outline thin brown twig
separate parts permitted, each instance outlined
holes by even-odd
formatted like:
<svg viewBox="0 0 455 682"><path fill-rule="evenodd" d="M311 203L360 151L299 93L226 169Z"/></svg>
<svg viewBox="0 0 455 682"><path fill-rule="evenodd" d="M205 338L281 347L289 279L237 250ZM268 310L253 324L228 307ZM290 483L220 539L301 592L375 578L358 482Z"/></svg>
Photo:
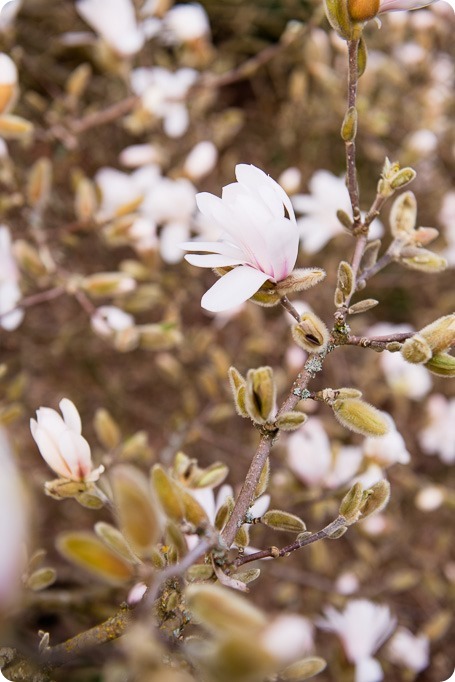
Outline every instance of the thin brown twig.
<svg viewBox="0 0 455 682"><path fill-rule="evenodd" d="M292 317L298 322L300 322L300 316L298 312L286 296L282 296L284 297L281 297L280 302L284 309L291 314Z"/></svg>
<svg viewBox="0 0 455 682"><path fill-rule="evenodd" d="M350 335L347 337L344 345L351 345L365 348L369 348L379 350L384 350L388 344L395 342L400 343L413 336L415 332L402 332L404 333L399 333L382 336L364 337Z"/></svg>
<svg viewBox="0 0 455 682"><path fill-rule="evenodd" d="M353 215L353 229L358 228L361 224L361 219L359 193L357 180L356 161L356 153L355 138L345 141L346 155L347 177L347 184ZM358 76L358 55L359 39L348 41L348 110L356 108Z"/></svg>

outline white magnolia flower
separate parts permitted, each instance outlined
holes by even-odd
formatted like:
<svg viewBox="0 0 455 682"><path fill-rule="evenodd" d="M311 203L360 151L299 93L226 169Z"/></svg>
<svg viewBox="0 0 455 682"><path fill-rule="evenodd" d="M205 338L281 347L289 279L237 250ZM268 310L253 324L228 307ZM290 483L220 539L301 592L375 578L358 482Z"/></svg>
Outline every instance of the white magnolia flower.
<svg viewBox="0 0 455 682"><path fill-rule="evenodd" d="M396 463L407 464L410 462L411 456L406 447L405 441L396 428L395 422L389 414L382 412L389 425L389 431L385 436L374 438L369 437L365 438L362 447L363 455L383 467L387 467Z"/></svg>
<svg viewBox="0 0 455 682"><path fill-rule="evenodd" d="M90 446L81 433L82 426L80 416L76 407L70 400L65 398L58 403L64 418L54 409L42 407L37 410L37 420L31 418L30 423L32 435L45 461L60 477L75 481L96 481L105 468L101 466L93 470Z"/></svg>
<svg viewBox="0 0 455 682"><path fill-rule="evenodd" d="M125 212L125 207L131 206L140 207L147 194L161 176L160 168L153 164L148 164L129 174L110 167L101 168L95 175L95 180L101 195L101 205L98 212L97 219L101 221L105 221Z"/></svg>
<svg viewBox="0 0 455 682"><path fill-rule="evenodd" d="M387 606L381 606L367 600L354 600L349 602L342 613L330 606L324 610L325 618L318 621L316 625L327 631L336 633L340 640L348 660L356 666L355 682L380 682L383 678L383 672L379 662L372 656L388 638L396 627L396 619L391 615L390 610Z"/></svg>
<svg viewBox="0 0 455 682"><path fill-rule="evenodd" d="M415 504L418 509L425 512L430 512L439 508L444 503L445 497L445 490L441 486L433 485L427 485L419 490L415 498Z"/></svg>
<svg viewBox="0 0 455 682"><path fill-rule="evenodd" d="M308 253L315 253L321 250L327 242L337 235L342 234L344 230L337 217L337 211L342 210L350 215L352 211L348 193L344 179L324 170L318 170L309 181L310 194L297 194L292 197L292 203L296 212L304 214L303 217L298 218L297 223L303 248ZM370 237L374 239L382 235L382 224L376 219L370 229Z"/></svg>
<svg viewBox="0 0 455 682"><path fill-rule="evenodd" d="M0 11L0 32L8 30L15 20L16 16L20 9L22 4L22 0L8 0L10 1L0 3L1 4Z"/></svg>
<svg viewBox="0 0 455 682"><path fill-rule="evenodd" d="M24 314L23 310L16 308L18 303L21 299L21 292L19 286L19 272L12 251L11 235L8 228L4 225L0 225L0 327L8 331L16 329L22 321Z"/></svg>
<svg viewBox="0 0 455 682"><path fill-rule="evenodd" d="M398 11L406 11L418 9L429 5L438 0L380 0L379 13L391 12Z"/></svg>
<svg viewBox="0 0 455 682"><path fill-rule="evenodd" d="M447 248L441 253L448 261L449 265L455 267L455 191L449 191L444 197L439 215L439 219L444 228L444 236L447 243Z"/></svg>
<svg viewBox="0 0 455 682"><path fill-rule="evenodd" d="M300 186L301 182L301 174L300 170L296 167L289 167L280 174L278 181L280 185L281 185L286 193L290 195L295 194L298 190Z"/></svg>
<svg viewBox="0 0 455 682"><path fill-rule="evenodd" d="M23 547L26 537L26 524L25 501L21 484L14 461L14 457L4 429L0 427L0 535L1 541L0 564L0 611L12 602L17 592L23 567Z"/></svg>
<svg viewBox="0 0 455 682"><path fill-rule="evenodd" d="M314 648L314 628L310 620L297 614L283 614L274 618L260 638L262 646L283 665L285 665L311 652Z"/></svg>
<svg viewBox="0 0 455 682"><path fill-rule="evenodd" d="M165 41L171 44L177 44L193 42L210 34L210 26L207 14L202 6L197 3L189 3L187 4L177 4L168 11L164 17L163 24L164 37Z"/></svg>
<svg viewBox="0 0 455 682"><path fill-rule="evenodd" d="M311 417L302 428L289 435L287 442L287 463L297 478L309 486L318 486L330 488L335 488L345 484L352 480L360 467L363 457L361 447L347 446L332 449L330 441L321 421L316 417Z"/></svg>
<svg viewBox="0 0 455 682"><path fill-rule="evenodd" d="M141 27L137 24L133 0L81 0L77 0L76 9L81 16L110 47L121 56L130 56L138 52L143 46L145 37Z"/></svg>
<svg viewBox="0 0 455 682"><path fill-rule="evenodd" d="M174 72L168 70L162 67L142 67L131 71L131 85L135 94L141 97L143 107L157 118L163 121L164 132L171 138L181 137L187 130L189 123L189 116L185 101L189 89L196 81L198 74L196 70L189 68L182 68Z"/></svg>
<svg viewBox="0 0 455 682"><path fill-rule="evenodd" d="M132 315L115 306L100 306L91 317L91 325L94 332L103 337L110 337L113 333L129 329L135 325L135 321Z"/></svg>
<svg viewBox="0 0 455 682"><path fill-rule="evenodd" d="M198 194L196 198L200 211L217 225L223 231L219 242L187 242L181 246L187 250L209 252L202 255L185 255L186 260L192 264L201 267L233 267L230 271L218 280L202 298L201 304L205 309L215 312L225 310L238 305L254 295L267 280L277 283L285 279L293 270L298 254L298 235L294 213L290 200L278 183L253 165L240 164L236 166L236 182L223 187L222 199L206 192Z"/></svg>
<svg viewBox="0 0 455 682"><path fill-rule="evenodd" d="M443 395L435 394L429 397L427 404L427 425L419 432L418 437L421 448L428 455L438 455L441 460L448 465L455 461L455 398L447 400Z"/></svg>
<svg viewBox="0 0 455 682"><path fill-rule="evenodd" d="M143 144L131 145L123 149L119 156L119 160L122 165L129 168L136 168L149 165L159 164L161 157L161 152L157 146L149 143L145 143Z"/></svg>
<svg viewBox="0 0 455 682"><path fill-rule="evenodd" d="M214 168L218 159L218 151L215 145L210 141L202 141L197 143L189 153L184 163L183 170L192 180L198 180L211 172Z"/></svg>
<svg viewBox="0 0 455 682"><path fill-rule="evenodd" d="M424 635L413 635L407 628L399 627L388 644L386 652L387 657L391 662L417 673L428 667L430 661L429 656L430 643L428 637Z"/></svg>

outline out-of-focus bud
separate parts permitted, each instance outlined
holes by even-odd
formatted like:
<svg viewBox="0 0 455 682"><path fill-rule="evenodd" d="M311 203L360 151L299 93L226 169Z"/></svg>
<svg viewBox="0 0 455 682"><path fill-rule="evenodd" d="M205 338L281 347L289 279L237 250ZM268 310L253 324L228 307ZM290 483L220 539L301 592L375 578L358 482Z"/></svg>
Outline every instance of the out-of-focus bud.
<svg viewBox="0 0 455 682"><path fill-rule="evenodd" d="M274 380L272 367L267 366L254 369L250 369L247 374L247 382L245 398L245 402L246 408L251 419L258 424L265 424L272 416L275 410L276 394L276 388Z"/></svg>
<svg viewBox="0 0 455 682"><path fill-rule="evenodd" d="M215 528L221 531L223 529L231 515L234 508L234 500L232 496L228 496L217 512L215 520Z"/></svg>
<svg viewBox="0 0 455 682"><path fill-rule="evenodd" d="M261 519L261 523L275 530L299 533L306 531L306 524L297 516L288 512L280 510L268 510Z"/></svg>
<svg viewBox="0 0 455 682"><path fill-rule="evenodd" d="M287 277L278 283L276 289L280 296L285 296L291 293L309 289L321 282L326 276L326 272L320 268L302 268L300 269L296 269Z"/></svg>
<svg viewBox="0 0 455 682"><path fill-rule="evenodd" d="M340 505L339 514L346 519L346 524L350 525L354 523L359 519L364 498L363 493L363 487L360 482L356 482L344 497Z"/></svg>
<svg viewBox="0 0 455 682"><path fill-rule="evenodd" d="M401 169L394 175L390 179L390 185L393 191L401 188L405 186L414 180L416 176L416 171L410 167L406 167Z"/></svg>
<svg viewBox="0 0 455 682"><path fill-rule="evenodd" d="M195 145L188 155L184 163L183 169L185 174L192 180L198 180L211 172L214 168L218 159L218 151L215 145L210 141L202 141Z"/></svg>
<svg viewBox="0 0 455 682"><path fill-rule="evenodd" d="M55 569L48 567L44 567L35 571L27 577L26 584L28 588L35 592L43 590L47 588L55 582L57 575Z"/></svg>
<svg viewBox="0 0 455 682"><path fill-rule="evenodd" d="M134 290L136 286L135 280L127 275L119 272L101 272L83 278L81 282L82 288L88 293L93 296L99 297L112 296L128 293Z"/></svg>
<svg viewBox="0 0 455 682"><path fill-rule="evenodd" d="M368 403L356 398L350 399L338 399L333 402L332 407L336 418L344 427L356 433L372 437L377 437L385 435L389 430L389 424L380 411Z"/></svg>
<svg viewBox="0 0 455 682"><path fill-rule="evenodd" d="M184 506L181 497L180 488L176 482L168 475L160 464L155 464L151 472L151 478L153 487L158 500L166 516L177 522L182 522L184 518Z"/></svg>
<svg viewBox="0 0 455 682"><path fill-rule="evenodd" d="M390 496L390 484L386 479L382 479L365 492L365 500L361 509L362 515L362 519L366 518L371 515L382 510L388 503Z"/></svg>
<svg viewBox="0 0 455 682"><path fill-rule="evenodd" d="M352 20L362 22L369 20L375 17L379 10L380 0L348 0L348 11Z"/></svg>
<svg viewBox="0 0 455 682"><path fill-rule="evenodd" d="M246 381L240 373L235 367L231 366L228 371L228 375L231 389L233 394L236 410L239 416L247 418L249 415L247 410L245 401L246 391Z"/></svg>
<svg viewBox="0 0 455 682"><path fill-rule="evenodd" d="M379 195L385 198L389 197L394 194L395 190L391 186L391 179L397 174L400 169L400 166L398 162L392 162L387 158L386 158L383 166L380 179L378 183L377 190Z"/></svg>
<svg viewBox="0 0 455 682"><path fill-rule="evenodd" d="M107 410L103 408L101 408L96 411L94 419L94 428L99 441L106 449L111 450L115 449L119 445L121 438L121 433L119 428L113 418Z"/></svg>
<svg viewBox="0 0 455 682"><path fill-rule="evenodd" d="M341 137L345 142L349 142L355 139L357 131L357 111L355 107L350 107L346 112L342 125L341 130Z"/></svg>
<svg viewBox="0 0 455 682"><path fill-rule="evenodd" d="M26 192L28 202L30 206L42 209L49 200L52 182L52 165L50 160L45 157L40 157L33 165L29 173Z"/></svg>
<svg viewBox="0 0 455 682"><path fill-rule="evenodd" d="M279 679L285 682L299 682L303 680L311 678L321 672L326 668L327 664L325 660L319 657L311 656L298 661L290 665L279 673Z"/></svg>
<svg viewBox="0 0 455 682"><path fill-rule="evenodd" d="M436 320L419 331L419 335L424 338L430 347L433 353L439 353L445 351L455 344L455 313L451 313Z"/></svg>
<svg viewBox="0 0 455 682"><path fill-rule="evenodd" d="M382 242L378 239L369 242L366 246L362 257L360 265L360 269L362 272L369 269L374 266L377 261L379 250Z"/></svg>
<svg viewBox="0 0 455 682"><path fill-rule="evenodd" d="M182 340L182 336L181 332L175 324L164 323L156 324L141 325L136 327L139 334L139 344L141 348L153 351L161 351L168 350L175 347L180 344Z"/></svg>
<svg viewBox="0 0 455 682"><path fill-rule="evenodd" d="M268 485L270 477L270 460L271 459L267 458L262 470L260 476L254 495L254 499L256 499L266 492Z"/></svg>
<svg viewBox="0 0 455 682"><path fill-rule="evenodd" d="M93 218L98 207L98 203L94 184L90 179L83 177L78 181L76 188L74 204L76 217L80 222L84 223L88 222Z"/></svg>
<svg viewBox="0 0 455 682"><path fill-rule="evenodd" d="M402 194L396 198L392 206L389 219L390 221L392 235L397 239L406 240L413 234L416 223L417 213L417 204L415 195L409 191Z"/></svg>
<svg viewBox="0 0 455 682"><path fill-rule="evenodd" d="M371 309L380 303L374 299L365 299L360 301L349 307L348 312L350 315L359 314L363 313Z"/></svg>
<svg viewBox="0 0 455 682"><path fill-rule="evenodd" d="M332 27L343 39L348 40L353 39L354 33L354 28L348 9L348 4L347 0L324 0L324 5L327 18Z"/></svg>
<svg viewBox="0 0 455 682"><path fill-rule="evenodd" d="M192 487L199 488L213 488L223 483L229 472L229 469L227 465L221 462L216 462L207 468L199 470L199 472L192 481Z"/></svg>
<svg viewBox="0 0 455 682"><path fill-rule="evenodd" d="M0 116L0 136L6 139L24 139L30 137L34 128L33 123L19 116L8 114L4 114Z"/></svg>
<svg viewBox="0 0 455 682"><path fill-rule="evenodd" d="M57 549L66 559L111 584L117 585L130 581L134 573L134 568L132 564L106 546L95 534L88 532L67 532L59 535L56 542Z"/></svg>
<svg viewBox="0 0 455 682"><path fill-rule="evenodd" d="M455 357L447 353L437 353L424 365L429 371L438 376L444 378L451 378L455 377Z"/></svg>
<svg viewBox="0 0 455 682"><path fill-rule="evenodd" d="M244 548L248 546L250 542L249 527L243 524L237 531L235 536L234 543L240 548Z"/></svg>
<svg viewBox="0 0 455 682"><path fill-rule="evenodd" d="M150 144L141 144L137 145L132 145L123 149L119 156L119 160L122 165L131 168L136 168L150 164L159 164L162 160L162 153L157 146Z"/></svg>
<svg viewBox="0 0 455 682"><path fill-rule="evenodd" d="M326 350L329 339L329 332L324 322L318 316L311 312L306 312L301 315L300 322L292 327L292 334L296 343L305 350L311 353L322 353Z"/></svg>
<svg viewBox="0 0 455 682"><path fill-rule="evenodd" d="M20 268L30 276L34 278L38 278L47 274L47 269L40 256L38 251L30 244L26 240L19 239L14 242L12 248L14 256Z"/></svg>
<svg viewBox="0 0 455 682"><path fill-rule="evenodd" d="M17 99L18 89L17 83L18 77L16 65L8 55L4 53L0 53L0 115L6 113L12 109Z"/></svg>
<svg viewBox="0 0 455 682"><path fill-rule="evenodd" d="M181 491L181 497L184 508L184 515L187 521L192 524L197 528L204 528L209 522L206 512L200 503L186 490L182 486Z"/></svg>
<svg viewBox="0 0 455 682"><path fill-rule="evenodd" d="M66 92L74 104L81 98L85 91L92 75L92 69L89 63L83 63L76 67L67 80L65 86Z"/></svg>
<svg viewBox="0 0 455 682"><path fill-rule="evenodd" d="M283 431L293 431L299 428L307 421L307 415L301 412L295 411L290 411L282 414L278 417L275 423L278 428Z"/></svg>
<svg viewBox="0 0 455 682"><path fill-rule="evenodd" d="M188 569L185 575L187 581L191 583L195 583L204 582L209 580L214 576L214 572L212 566L207 564L195 564Z"/></svg>
<svg viewBox="0 0 455 682"><path fill-rule="evenodd" d="M446 259L426 249L410 246L403 249L401 253L396 260L401 264L409 268L410 269L428 273L436 273L444 271L447 267L448 264Z"/></svg>
<svg viewBox="0 0 455 682"><path fill-rule="evenodd" d="M426 339L420 334L415 334L412 338L406 339L401 348L401 353L403 357L408 363L419 364L428 362L432 355L432 351Z"/></svg>
<svg viewBox="0 0 455 682"><path fill-rule="evenodd" d="M348 231L351 231L353 223L352 218L344 211L340 209L338 209L336 214L339 221Z"/></svg>
<svg viewBox="0 0 455 682"><path fill-rule="evenodd" d="M436 228L428 227L419 227L414 231L413 238L413 243L417 246L425 246L435 240L439 236L439 232Z"/></svg>
<svg viewBox="0 0 455 682"><path fill-rule="evenodd" d="M337 287L340 289L346 299L354 293L355 279L354 274L352 268L348 262L341 261L338 268L337 279Z"/></svg>
<svg viewBox="0 0 455 682"><path fill-rule="evenodd" d="M106 522L100 521L95 524L94 529L96 534L104 543L108 547L125 559L129 562L133 563L140 563L139 559L132 551L124 535L114 526Z"/></svg>

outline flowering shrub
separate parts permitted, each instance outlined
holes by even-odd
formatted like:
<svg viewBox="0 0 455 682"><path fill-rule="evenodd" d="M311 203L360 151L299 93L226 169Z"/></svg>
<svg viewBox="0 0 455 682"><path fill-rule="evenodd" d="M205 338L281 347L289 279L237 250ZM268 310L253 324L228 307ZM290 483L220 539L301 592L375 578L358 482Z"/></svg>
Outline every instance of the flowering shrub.
<svg viewBox="0 0 455 682"><path fill-rule="evenodd" d="M13 1L0 8L0 347L0 677L15 681L281 682L320 677L328 682L441 681L451 677L449 584L454 582L449 516L453 501L447 473L454 459L453 394L455 327L453 276L452 106L454 74L451 58L453 10L444 2L329 0L324 3L189 3L82 0L54 5Z"/></svg>

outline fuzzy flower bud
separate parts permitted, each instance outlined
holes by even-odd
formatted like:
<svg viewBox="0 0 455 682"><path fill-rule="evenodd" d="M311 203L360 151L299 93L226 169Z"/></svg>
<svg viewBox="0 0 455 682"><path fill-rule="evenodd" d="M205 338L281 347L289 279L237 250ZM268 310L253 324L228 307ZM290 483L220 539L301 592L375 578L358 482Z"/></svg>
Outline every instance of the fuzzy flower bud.
<svg viewBox="0 0 455 682"><path fill-rule="evenodd" d="M455 313L439 318L439 319L420 330L419 335L425 339L433 353L443 352L455 344Z"/></svg>
<svg viewBox="0 0 455 682"><path fill-rule="evenodd" d="M329 339L329 332L324 322L318 316L311 312L306 312L301 315L300 322L292 327L292 331L293 337L296 343L305 350L310 353L323 353L327 346Z"/></svg>
<svg viewBox="0 0 455 682"><path fill-rule="evenodd" d="M352 431L366 436L375 437L384 436L389 430L389 426L387 421L381 412L368 403L356 398L346 399L338 399L333 402L332 407L336 418L344 427Z"/></svg>
<svg viewBox="0 0 455 682"><path fill-rule="evenodd" d="M428 343L421 334L417 334L403 342L401 349L401 353L403 357L408 363L419 364L428 362L433 354Z"/></svg>
<svg viewBox="0 0 455 682"><path fill-rule="evenodd" d="M425 365L425 367L434 374L440 377L447 378L451 378L455 377L455 357L447 353L436 353Z"/></svg>
<svg viewBox="0 0 455 682"><path fill-rule="evenodd" d="M268 366L255 369L250 369L247 374L247 382L245 400L247 410L251 419L255 422L261 424L266 423L272 416L275 410L276 392L276 388L273 376L273 370Z"/></svg>

